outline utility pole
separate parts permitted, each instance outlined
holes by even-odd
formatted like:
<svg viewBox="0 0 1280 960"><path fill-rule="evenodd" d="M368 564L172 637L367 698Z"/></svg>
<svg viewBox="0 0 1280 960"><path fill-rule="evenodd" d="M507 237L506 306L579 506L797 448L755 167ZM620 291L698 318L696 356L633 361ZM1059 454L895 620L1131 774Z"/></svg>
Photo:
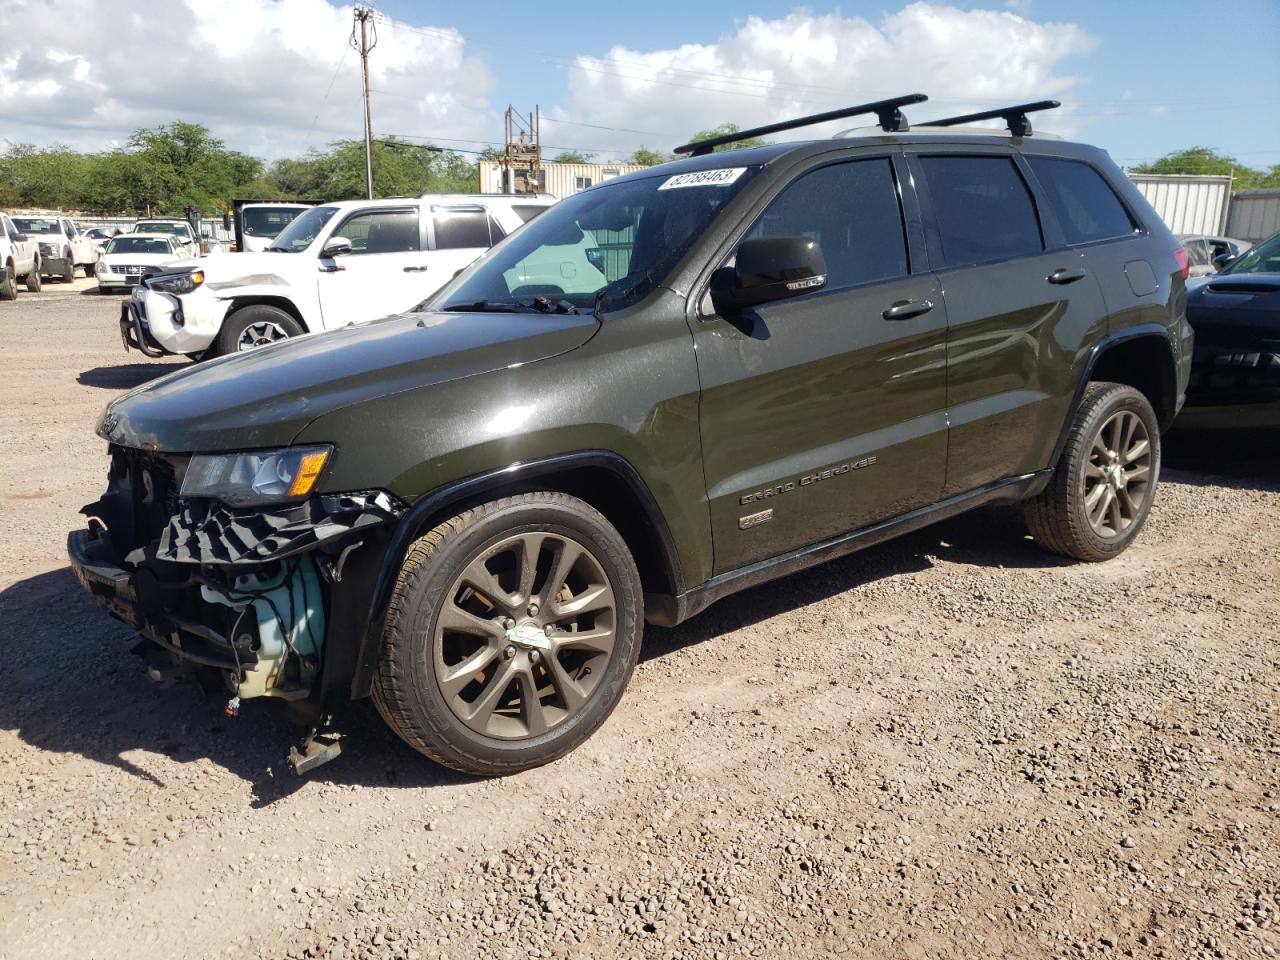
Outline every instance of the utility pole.
<svg viewBox="0 0 1280 960"><path fill-rule="evenodd" d="M372 167L372 138L368 62L369 53L377 44L376 24L372 33L372 44L370 40L370 26L375 12L369 8L357 6L354 10L354 21L351 39L351 45L359 52L361 59L364 108L364 129L367 193L370 200L374 198Z"/></svg>

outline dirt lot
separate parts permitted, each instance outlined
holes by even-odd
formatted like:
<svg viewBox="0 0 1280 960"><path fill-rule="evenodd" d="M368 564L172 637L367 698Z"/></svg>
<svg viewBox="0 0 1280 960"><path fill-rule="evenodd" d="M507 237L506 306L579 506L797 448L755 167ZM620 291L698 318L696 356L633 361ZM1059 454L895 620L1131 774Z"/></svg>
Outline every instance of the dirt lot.
<svg viewBox="0 0 1280 960"><path fill-rule="evenodd" d="M1017 510L989 510L724 602L678 630L649 629L643 661L622 707L585 748L550 766L502 781L475 781L443 771L399 744L365 703L341 717L349 752L307 778L295 778L281 761L292 734L273 704L250 702L235 721L189 687L153 685L125 650L128 635L79 594L62 558L65 533L104 484L104 449L91 427L105 400L164 369L120 350L117 300L54 286L0 306L0 681L0 957L126 957L651 957L824 956L889 957L1272 957L1280 947L1280 645L1280 459L1253 442L1249 460L1207 444L1175 447L1149 527L1135 549L1106 566L1079 566L1049 558L1024 537Z"/></svg>

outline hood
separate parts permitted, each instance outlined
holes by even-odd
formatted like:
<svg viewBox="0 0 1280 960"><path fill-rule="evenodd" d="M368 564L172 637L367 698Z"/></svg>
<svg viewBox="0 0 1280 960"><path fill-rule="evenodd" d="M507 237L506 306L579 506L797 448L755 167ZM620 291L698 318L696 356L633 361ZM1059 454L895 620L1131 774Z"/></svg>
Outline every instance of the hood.
<svg viewBox="0 0 1280 960"><path fill-rule="evenodd" d="M218 253L187 261L182 266L203 269L206 278L205 285L215 293L223 289L265 284L270 285L285 283L280 277L297 264L300 254L261 252Z"/></svg>
<svg viewBox="0 0 1280 960"><path fill-rule="evenodd" d="M1188 320L1198 332L1210 327L1228 327L1241 330L1250 329L1260 332L1280 333L1280 273L1242 273L1238 274L1221 274L1209 278L1188 291L1187 310Z"/></svg>
<svg viewBox="0 0 1280 960"><path fill-rule="evenodd" d="M176 453L262 448L287 444L313 419L351 404L406 391L424 389L458 379L555 356L584 344L595 332L598 324L590 314L564 315L529 313L442 313L405 314L299 338L212 361L192 365L133 390L108 405L96 430L101 437L123 446Z"/></svg>

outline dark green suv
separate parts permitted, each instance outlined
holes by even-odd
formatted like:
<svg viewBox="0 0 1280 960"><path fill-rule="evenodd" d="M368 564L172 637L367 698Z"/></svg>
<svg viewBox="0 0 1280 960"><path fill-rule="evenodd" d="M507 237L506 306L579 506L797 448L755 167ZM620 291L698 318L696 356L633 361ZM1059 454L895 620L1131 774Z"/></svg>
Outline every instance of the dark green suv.
<svg viewBox="0 0 1280 960"><path fill-rule="evenodd" d="M618 704L637 659L644 623L676 624L724 596L995 500L1023 500L1032 535L1048 549L1091 562L1116 556L1138 535L1151 506L1160 466L1160 433L1179 411L1191 358L1182 248L1102 150L1031 135L1027 105L908 130L899 108L918 95L821 116L877 113L881 127L828 139L718 152L690 144L694 156L602 184L563 201L494 248L413 313L307 337L175 372L111 402L97 430L110 444L109 487L68 545L78 579L112 614L134 627L157 675L182 666L226 683L229 713L252 695L285 699L309 731L291 755L300 770L333 755L324 724L338 700L371 696L388 723L420 752L459 770L496 775L551 761L585 740ZM1001 116L1009 133L956 122Z"/></svg>

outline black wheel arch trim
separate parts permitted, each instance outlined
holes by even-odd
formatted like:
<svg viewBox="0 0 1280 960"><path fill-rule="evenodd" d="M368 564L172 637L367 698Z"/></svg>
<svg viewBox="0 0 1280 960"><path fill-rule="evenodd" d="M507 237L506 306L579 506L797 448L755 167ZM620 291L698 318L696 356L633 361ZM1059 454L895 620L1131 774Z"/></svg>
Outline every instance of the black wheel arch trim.
<svg viewBox="0 0 1280 960"><path fill-rule="evenodd" d="M1099 360L1109 349L1123 343L1145 338L1158 338L1169 350L1168 360L1173 369L1173 381L1177 391L1177 349L1170 330L1157 322L1132 326L1101 338L1092 348L1076 385L1068 413L1062 425L1049 462L1051 468L1056 466L1065 447L1072 422ZM1174 398L1174 413L1180 406L1184 397L1180 394ZM1046 485L1050 476L1046 475L1041 483ZM1031 495L1035 495L1040 490L1034 490Z"/></svg>
<svg viewBox="0 0 1280 960"><path fill-rule="evenodd" d="M654 496L636 468L624 456L608 450L584 450L515 464L462 479L437 488L416 501L395 527L386 546L369 596L368 611L351 682L350 698L357 699L370 695L381 638L382 627L401 565L413 542L430 528L427 524L451 508L470 503L489 493L498 494L506 488L584 468L606 470L623 482L639 503L654 534L667 575L673 586L683 583L678 552L664 515Z"/></svg>

